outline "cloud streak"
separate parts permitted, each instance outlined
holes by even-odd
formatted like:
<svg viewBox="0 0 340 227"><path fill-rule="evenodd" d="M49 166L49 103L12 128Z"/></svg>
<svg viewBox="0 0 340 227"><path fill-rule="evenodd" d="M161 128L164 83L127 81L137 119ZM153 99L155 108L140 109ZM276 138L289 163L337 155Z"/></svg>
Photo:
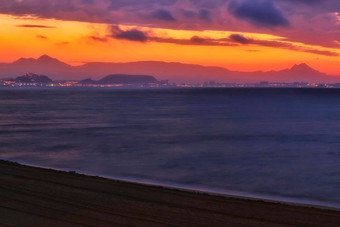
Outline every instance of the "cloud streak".
<svg viewBox="0 0 340 227"><path fill-rule="evenodd" d="M48 37L41 35L37 35L36 37L37 39L48 40Z"/></svg>
<svg viewBox="0 0 340 227"><path fill-rule="evenodd" d="M249 45L285 49L294 51L310 53L324 56L335 57L340 55L336 52L325 50L321 50L316 48L306 47L300 46L286 41L264 40L248 38L241 34L232 34L228 37L224 38L215 38L207 37L193 36L188 39L181 39L170 37L164 37L152 35L152 32L146 32L135 28L128 30L123 30L116 26L112 26L112 33L111 37L117 39L123 39L129 41L145 43L147 42L151 42L168 43L180 45L208 46L238 46Z"/></svg>
<svg viewBox="0 0 340 227"><path fill-rule="evenodd" d="M90 37L89 35L89 39L93 41L100 42L106 42L109 40L105 37L103 37L91 35Z"/></svg>
<svg viewBox="0 0 340 227"><path fill-rule="evenodd" d="M44 28L42 29L49 28L55 28L57 27L49 26L42 25L30 24L23 24L19 25L16 25L16 27L31 28Z"/></svg>
<svg viewBox="0 0 340 227"><path fill-rule="evenodd" d="M247 38L245 36L238 34L233 34L229 36L229 41L237 43L243 45L255 45L259 46L268 47L278 48L285 49L302 52L312 53L314 54L335 57L339 56L339 54L335 52L329 51L310 48L299 46L296 45L288 42L284 42L267 40L259 40Z"/></svg>

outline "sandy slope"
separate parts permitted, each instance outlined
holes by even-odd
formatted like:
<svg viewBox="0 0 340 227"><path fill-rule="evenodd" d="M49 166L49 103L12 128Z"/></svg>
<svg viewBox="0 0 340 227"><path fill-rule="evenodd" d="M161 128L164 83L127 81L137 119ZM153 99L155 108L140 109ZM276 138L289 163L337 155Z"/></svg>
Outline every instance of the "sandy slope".
<svg viewBox="0 0 340 227"><path fill-rule="evenodd" d="M0 161L0 226L144 226L286 226L340 226L340 211L335 211L297 207L266 202L227 198L156 187L110 180L97 177L92 177L45 169L29 167L3 161Z"/></svg>

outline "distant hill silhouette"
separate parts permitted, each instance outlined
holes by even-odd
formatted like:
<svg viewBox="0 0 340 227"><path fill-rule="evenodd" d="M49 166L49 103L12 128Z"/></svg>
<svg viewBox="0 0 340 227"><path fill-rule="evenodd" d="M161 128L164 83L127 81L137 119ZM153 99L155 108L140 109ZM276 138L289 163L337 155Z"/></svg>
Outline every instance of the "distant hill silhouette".
<svg viewBox="0 0 340 227"><path fill-rule="evenodd" d="M52 82L52 80L48 77L44 75L40 75L32 73L26 73L25 75L18 77L15 80L15 82L20 83L37 83L44 84Z"/></svg>
<svg viewBox="0 0 340 227"><path fill-rule="evenodd" d="M91 79L87 79L80 81L81 83L86 84L142 84L159 83L159 82L155 77L147 75L137 75L117 74L111 74L113 75L109 75L97 81Z"/></svg>
<svg viewBox="0 0 340 227"><path fill-rule="evenodd" d="M314 81L323 80L321 79L327 78L327 75L316 70L304 63L297 65L295 65L289 69L282 70L278 72L277 73L277 77L284 79L292 80L296 80L301 81L305 80L305 78L309 78L309 80Z"/></svg>
<svg viewBox="0 0 340 227"><path fill-rule="evenodd" d="M46 55L44 55L36 59L32 58L22 58L12 63L0 63L0 78L13 78L27 71L35 72L41 74L49 75L52 79L56 80L73 79L80 80L84 78L91 78L97 81L107 75L116 74L143 75L154 75L159 80L168 80L176 82L201 82L206 81L229 82L257 82L261 81L280 82L340 82L340 77L330 76L324 73L318 71L305 64L294 65L292 68L275 71L261 72L263 71L249 72L241 72L233 71L220 67L209 67L191 64L173 63L154 61L147 61L124 63L106 63L96 62L88 63L78 66L72 66Z"/></svg>
<svg viewBox="0 0 340 227"><path fill-rule="evenodd" d="M137 84L154 83L158 83L158 82L153 76L143 75L135 75L117 74L112 74L114 75L109 75L98 81L101 84Z"/></svg>

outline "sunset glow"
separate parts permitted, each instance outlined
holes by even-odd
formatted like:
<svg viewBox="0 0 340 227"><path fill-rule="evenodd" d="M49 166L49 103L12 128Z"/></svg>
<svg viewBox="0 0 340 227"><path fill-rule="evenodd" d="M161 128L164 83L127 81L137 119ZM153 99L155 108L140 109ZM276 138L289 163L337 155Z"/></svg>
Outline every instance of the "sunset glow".
<svg viewBox="0 0 340 227"><path fill-rule="evenodd" d="M263 23L253 18L244 19L231 11L235 4L246 4L247 1L214 1L208 6L193 3L189 1L170 1L166 4L157 3L153 1L144 1L153 7L154 11L150 12L144 8L141 9L134 5L102 0L100 1L72 1L72 7L66 14L58 13L56 8L56 15L32 10L25 12L19 11L20 7L34 7L40 1L9 1L0 8L0 24L2 29L0 36L0 62L12 62L21 57L38 57L43 54L47 54L72 65L79 65L85 62L118 62L155 61L176 62L224 67L235 71L277 70L289 67L295 64L304 62L311 65L318 70L329 74L340 75L339 41L327 42L339 32L334 29L339 28L339 17L337 12L317 12L315 4L301 4L309 13L313 12L312 20L302 19L303 12L290 9L289 16L286 7L293 7L293 1L289 5L277 0L270 4L277 13L281 11L278 24ZM333 27L334 32L330 31L321 35L325 21L321 16L329 16L329 23L325 28ZM307 27L313 27L314 36L320 36L318 40L311 36L311 30ZM57 7L68 7L61 0ZM95 13L104 13L87 17L91 10ZM129 35L140 35L141 37L129 37ZM107 7L117 6L107 11ZM271 1L258 1L262 3ZM131 16L132 11L136 13Z"/></svg>

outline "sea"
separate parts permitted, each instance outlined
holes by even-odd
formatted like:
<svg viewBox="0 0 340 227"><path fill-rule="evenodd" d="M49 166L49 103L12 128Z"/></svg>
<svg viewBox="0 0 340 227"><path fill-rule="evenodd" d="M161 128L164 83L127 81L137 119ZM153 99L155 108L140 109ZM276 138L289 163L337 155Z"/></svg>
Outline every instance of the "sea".
<svg viewBox="0 0 340 227"><path fill-rule="evenodd" d="M26 164L106 177L220 194L254 198L260 198L312 205L340 208L340 89L286 88L183 88L161 89L57 88L17 88L9 89L1 88L0 93L0 158Z"/></svg>

